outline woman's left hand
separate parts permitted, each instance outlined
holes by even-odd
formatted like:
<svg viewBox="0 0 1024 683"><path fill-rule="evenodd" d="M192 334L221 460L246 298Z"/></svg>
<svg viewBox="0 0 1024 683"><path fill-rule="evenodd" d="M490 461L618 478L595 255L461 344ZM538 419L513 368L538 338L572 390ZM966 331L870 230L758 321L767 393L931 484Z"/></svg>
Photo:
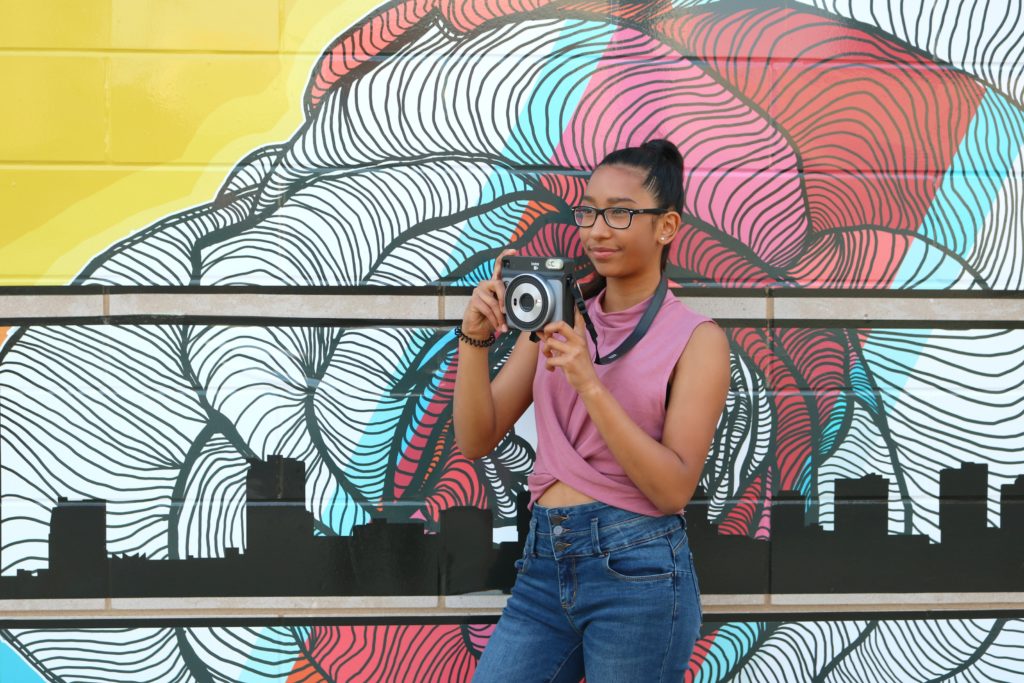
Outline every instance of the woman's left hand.
<svg viewBox="0 0 1024 683"><path fill-rule="evenodd" d="M564 321L548 324L538 333L542 343L542 351L546 359L546 370L551 371L561 368L568 382L581 395L601 386L594 368L586 338L585 325L581 314L576 309L573 328Z"/></svg>

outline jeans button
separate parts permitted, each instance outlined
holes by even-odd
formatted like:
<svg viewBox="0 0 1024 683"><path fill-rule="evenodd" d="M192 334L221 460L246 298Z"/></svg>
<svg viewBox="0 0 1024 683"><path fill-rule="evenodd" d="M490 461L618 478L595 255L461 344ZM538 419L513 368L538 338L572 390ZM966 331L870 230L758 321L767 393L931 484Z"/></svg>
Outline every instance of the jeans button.
<svg viewBox="0 0 1024 683"><path fill-rule="evenodd" d="M555 535L560 535L562 534L564 530L562 526L560 525L556 525L552 530Z"/></svg>

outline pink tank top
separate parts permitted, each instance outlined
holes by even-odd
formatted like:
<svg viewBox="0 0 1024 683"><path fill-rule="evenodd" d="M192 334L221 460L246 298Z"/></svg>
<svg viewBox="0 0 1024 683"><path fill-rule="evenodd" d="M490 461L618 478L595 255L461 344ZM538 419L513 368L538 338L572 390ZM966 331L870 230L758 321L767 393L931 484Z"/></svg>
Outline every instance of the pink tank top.
<svg viewBox="0 0 1024 683"><path fill-rule="evenodd" d="M535 465L527 481L530 492L530 508L556 480L560 480L595 500L630 511L655 516L664 514L628 478L592 422L582 401L560 371L548 372L545 367L545 357L539 353L533 384L533 394L537 433L537 449ZM668 292L647 334L627 353L608 365L594 365L597 375L634 421L649 435L660 442L663 434L669 378L693 331L698 324L712 319L697 313ZM604 291L587 301L587 308L597 331L599 348L603 354L612 351L628 336L645 311L649 299L623 311L604 313ZM594 344L587 334L592 359Z"/></svg>

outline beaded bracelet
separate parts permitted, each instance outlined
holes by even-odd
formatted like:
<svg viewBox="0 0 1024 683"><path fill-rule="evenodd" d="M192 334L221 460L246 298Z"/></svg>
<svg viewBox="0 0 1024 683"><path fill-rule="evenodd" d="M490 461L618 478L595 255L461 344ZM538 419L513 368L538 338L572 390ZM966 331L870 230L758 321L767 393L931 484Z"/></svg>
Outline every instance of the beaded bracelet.
<svg viewBox="0 0 1024 683"><path fill-rule="evenodd" d="M455 336L459 339L464 341L470 345L476 347L488 347L496 341L495 335L492 332L487 339L482 340L474 338L468 336L461 330L461 326L457 326L455 329Z"/></svg>

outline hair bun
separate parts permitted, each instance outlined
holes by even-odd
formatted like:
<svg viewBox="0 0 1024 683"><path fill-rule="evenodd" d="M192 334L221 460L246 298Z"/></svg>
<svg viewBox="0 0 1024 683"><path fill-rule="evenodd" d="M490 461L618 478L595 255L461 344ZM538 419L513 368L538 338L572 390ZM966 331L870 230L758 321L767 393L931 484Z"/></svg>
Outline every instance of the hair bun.
<svg viewBox="0 0 1024 683"><path fill-rule="evenodd" d="M683 192L683 178L684 172L682 155L675 144L665 139L654 139L644 142L636 147L627 147L613 151L606 155L599 165L619 164L643 170L646 174L644 185L650 191L660 207L667 208L682 213L684 201Z"/></svg>
<svg viewBox="0 0 1024 683"><path fill-rule="evenodd" d="M681 153L676 145L672 142L666 139L654 139L643 142L640 148L660 156L681 168L683 165L683 159Z"/></svg>

